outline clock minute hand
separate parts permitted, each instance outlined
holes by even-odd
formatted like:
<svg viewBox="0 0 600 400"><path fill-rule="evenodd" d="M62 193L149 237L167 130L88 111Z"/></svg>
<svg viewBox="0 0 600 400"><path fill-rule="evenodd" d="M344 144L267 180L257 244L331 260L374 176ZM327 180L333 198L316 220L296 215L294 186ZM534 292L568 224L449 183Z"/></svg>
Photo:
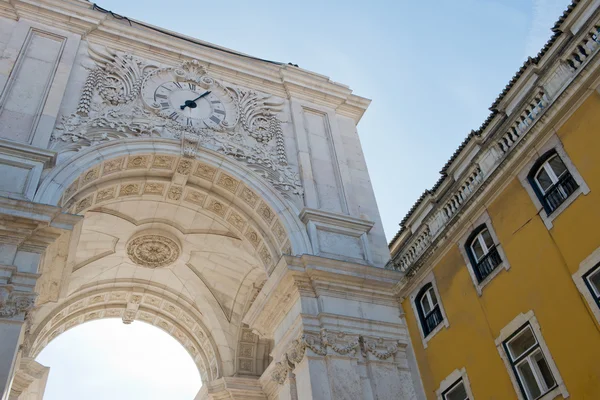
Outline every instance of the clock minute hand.
<svg viewBox="0 0 600 400"><path fill-rule="evenodd" d="M186 106L187 107L194 108L196 107L196 103L195 102L205 96L211 93L211 91L206 91L206 92L196 98L192 100L186 100L184 105L181 105L179 109L184 110Z"/></svg>

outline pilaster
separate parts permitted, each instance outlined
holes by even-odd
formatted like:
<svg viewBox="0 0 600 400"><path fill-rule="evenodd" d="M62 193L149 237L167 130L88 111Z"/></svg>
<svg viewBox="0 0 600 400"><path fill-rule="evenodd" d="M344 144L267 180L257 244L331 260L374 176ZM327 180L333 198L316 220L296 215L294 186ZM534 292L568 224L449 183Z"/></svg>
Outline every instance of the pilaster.
<svg viewBox="0 0 600 400"><path fill-rule="evenodd" d="M0 338L0 395L2 400L8 399L16 365L19 357L18 350L23 340L23 328L28 313L34 306L37 296L35 289L40 273L39 268L45 251L61 234L72 229L81 217L61 213L60 208L7 197L0 197Z"/></svg>
<svg viewBox="0 0 600 400"><path fill-rule="evenodd" d="M358 264L305 255L301 257L287 257L281 261L265 284L243 321L260 334L274 339L273 361L259 380L269 399L370 399L412 399L416 397L411 370L407 357L410 341L393 289L401 275L390 271Z"/></svg>

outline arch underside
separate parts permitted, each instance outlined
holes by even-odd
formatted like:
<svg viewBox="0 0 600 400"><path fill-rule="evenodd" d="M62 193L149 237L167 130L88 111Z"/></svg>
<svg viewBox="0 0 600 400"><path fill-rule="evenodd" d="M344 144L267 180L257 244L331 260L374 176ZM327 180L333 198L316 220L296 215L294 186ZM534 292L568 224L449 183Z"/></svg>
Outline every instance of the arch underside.
<svg viewBox="0 0 600 400"><path fill-rule="evenodd" d="M63 276L56 285L61 293L57 302L51 302L45 290L54 284L41 284L40 303L31 317L26 336L26 353L33 358L53 339L66 330L91 320L103 318L121 318L124 322L143 321L166 331L184 346L198 367L204 382L237 374L259 376L266 366L269 346L242 324L243 314L282 255L306 250L305 232L288 222L298 214L280 196L276 199L247 171L236 170L235 164L209 154L202 160L184 158L170 152L137 152L129 150L123 154L116 153L90 165L85 154L49 175L50 182L59 183L61 189L50 195L46 186L45 201L58 203L64 211L84 215L74 252L70 250L63 272L50 260L44 264L41 282L46 283L43 276Z"/></svg>

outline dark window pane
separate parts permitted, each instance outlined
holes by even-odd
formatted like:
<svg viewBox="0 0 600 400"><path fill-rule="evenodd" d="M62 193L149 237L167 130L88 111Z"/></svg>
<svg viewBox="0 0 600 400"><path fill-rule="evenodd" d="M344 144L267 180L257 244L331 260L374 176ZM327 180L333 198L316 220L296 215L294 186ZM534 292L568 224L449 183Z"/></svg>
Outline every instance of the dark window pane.
<svg viewBox="0 0 600 400"><path fill-rule="evenodd" d="M432 287L429 291L428 290L431 299L432 305L432 307L435 307L438 303L435 293Z"/></svg>
<svg viewBox="0 0 600 400"><path fill-rule="evenodd" d="M476 260L477 261L478 261L484 256L484 252L479 241L478 237L476 237L474 241L473 241L471 245L471 249Z"/></svg>
<svg viewBox="0 0 600 400"><path fill-rule="evenodd" d="M538 183L541 189L544 193L553 185L553 183L550 177L542 165L540 169L540 170L536 176L536 180Z"/></svg>
<svg viewBox="0 0 600 400"><path fill-rule="evenodd" d="M548 389L554 387L555 383L553 376L547 363L541 351L539 351L533 357L535 361L545 383Z"/></svg>
<svg viewBox="0 0 600 400"><path fill-rule="evenodd" d="M462 382L460 382L444 395L445 400L468 400L468 396L467 395L466 390Z"/></svg>
<svg viewBox="0 0 600 400"><path fill-rule="evenodd" d="M488 229L485 229L481 234L483 238L485 244L488 249L489 250L494 244L493 240Z"/></svg>
<svg viewBox="0 0 600 400"><path fill-rule="evenodd" d="M567 171L566 167L563 162L558 156L553 156L548 162L556 176L559 177L564 173Z"/></svg>
<svg viewBox="0 0 600 400"><path fill-rule="evenodd" d="M595 293L593 294L597 297L600 297L600 267L598 270L594 272L591 276L588 277L588 281L589 281Z"/></svg>
<svg viewBox="0 0 600 400"><path fill-rule="evenodd" d="M512 359L514 360L518 358L529 349L536 344L536 340L530 327L527 327L522 331L514 338L509 342L508 347L510 351Z"/></svg>
<svg viewBox="0 0 600 400"><path fill-rule="evenodd" d="M517 368L521 381L526 390L528 394L528 399L534 399L541 395L541 391L534 376L530 366L528 362L524 360L524 362L518 365Z"/></svg>

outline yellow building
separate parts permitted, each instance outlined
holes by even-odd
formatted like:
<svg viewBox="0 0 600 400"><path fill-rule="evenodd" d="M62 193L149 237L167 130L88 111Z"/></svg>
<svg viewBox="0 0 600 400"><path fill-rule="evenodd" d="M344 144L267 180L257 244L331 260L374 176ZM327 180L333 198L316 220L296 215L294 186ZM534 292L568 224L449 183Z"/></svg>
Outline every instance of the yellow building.
<svg viewBox="0 0 600 400"><path fill-rule="evenodd" d="M388 266L406 274L398 289L427 399L461 400L468 399L600 399L600 55L600 9L598 1L573 1L553 29L554 35L538 55L525 63L491 107L491 114L480 129L471 133L443 168L440 180L420 198L401 223L401 228L390 244L393 259Z"/></svg>

